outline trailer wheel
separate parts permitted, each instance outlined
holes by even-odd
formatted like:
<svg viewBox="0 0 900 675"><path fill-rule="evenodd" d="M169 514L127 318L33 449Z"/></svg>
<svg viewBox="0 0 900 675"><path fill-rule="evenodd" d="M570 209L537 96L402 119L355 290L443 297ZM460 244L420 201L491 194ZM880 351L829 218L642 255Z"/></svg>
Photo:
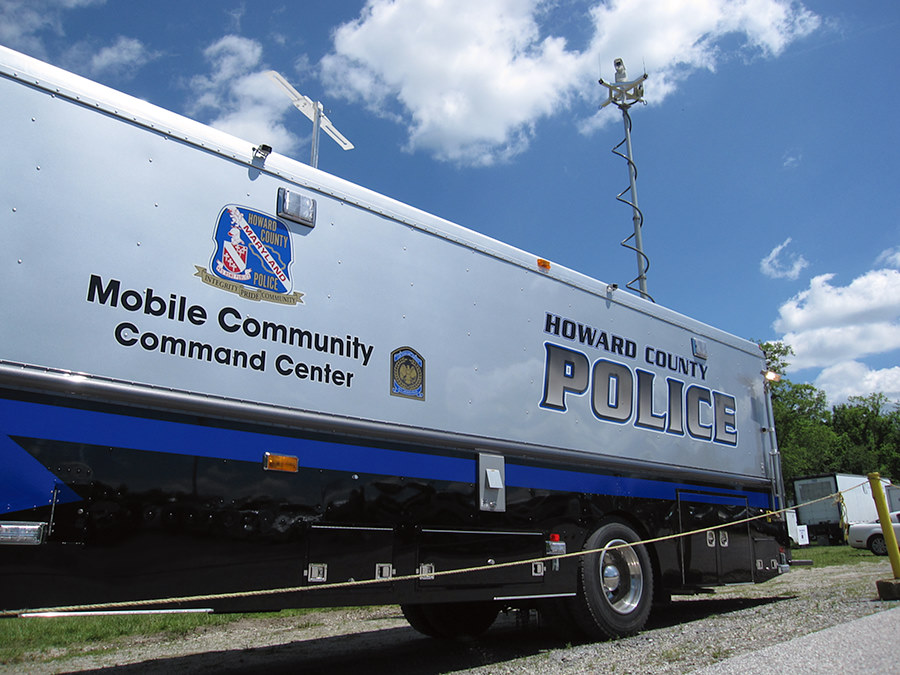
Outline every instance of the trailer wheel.
<svg viewBox="0 0 900 675"><path fill-rule="evenodd" d="M887 555L887 547L884 535L878 534L871 536L867 543L869 549L873 554L881 556Z"/></svg>
<svg viewBox="0 0 900 675"><path fill-rule="evenodd" d="M603 525L586 540L585 549L598 551L583 556L579 567L578 594L569 601L572 616L583 632L593 639L617 638L635 634L643 628L651 608L653 593L653 577L649 554L644 546L614 548L641 540L631 527L619 521L610 521Z"/></svg>
<svg viewBox="0 0 900 675"><path fill-rule="evenodd" d="M500 605L490 602L470 602L466 603L451 603L408 605L401 605L401 609L406 619L415 630L430 637L449 639L469 638L476 637L487 631L494 622L499 612Z"/></svg>

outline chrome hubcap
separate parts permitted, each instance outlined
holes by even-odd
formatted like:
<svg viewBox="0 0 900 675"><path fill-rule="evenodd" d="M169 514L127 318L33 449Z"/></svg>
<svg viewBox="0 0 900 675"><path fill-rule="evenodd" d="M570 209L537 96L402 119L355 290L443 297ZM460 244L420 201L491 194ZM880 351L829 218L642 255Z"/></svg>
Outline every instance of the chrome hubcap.
<svg viewBox="0 0 900 675"><path fill-rule="evenodd" d="M628 614L636 609L641 599L643 588L643 575L640 561L635 550L631 546L626 546L627 542L621 539L615 539L610 541L602 551L600 559L600 568L604 595L611 608L619 614ZM619 546L623 548L608 549Z"/></svg>

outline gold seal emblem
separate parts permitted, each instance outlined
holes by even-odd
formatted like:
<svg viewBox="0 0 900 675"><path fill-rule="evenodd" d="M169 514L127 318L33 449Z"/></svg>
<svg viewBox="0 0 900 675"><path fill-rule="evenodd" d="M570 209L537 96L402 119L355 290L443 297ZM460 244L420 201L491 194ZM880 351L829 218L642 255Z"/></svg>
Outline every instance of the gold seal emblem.
<svg viewBox="0 0 900 675"><path fill-rule="evenodd" d="M404 347L393 351L391 355L391 386L390 391L391 395L423 400L425 395L424 385L425 379L425 361L423 357L410 347Z"/></svg>

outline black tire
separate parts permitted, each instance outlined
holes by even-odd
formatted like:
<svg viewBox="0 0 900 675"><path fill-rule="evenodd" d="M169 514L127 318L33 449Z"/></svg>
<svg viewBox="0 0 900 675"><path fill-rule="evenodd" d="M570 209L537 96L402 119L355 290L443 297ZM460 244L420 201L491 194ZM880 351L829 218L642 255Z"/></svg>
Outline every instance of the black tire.
<svg viewBox="0 0 900 675"><path fill-rule="evenodd" d="M887 555L887 547L885 539L882 534L877 534L870 537L867 543L868 548L873 554L881 556Z"/></svg>
<svg viewBox="0 0 900 675"><path fill-rule="evenodd" d="M607 548L640 541L640 537L632 528L620 521L610 521L600 527L585 542L585 550L598 551L584 555L579 567L578 594L568 602L571 614L581 630L592 639L607 639L633 635L642 629L650 613L653 595L653 574L649 554L643 545L631 547Z"/></svg>
<svg viewBox="0 0 900 675"><path fill-rule="evenodd" d="M499 612L500 605L489 602L470 602L468 603L453 603L410 605L400 605L405 617L414 629L430 637L449 639L460 639L477 637L487 631L494 622Z"/></svg>

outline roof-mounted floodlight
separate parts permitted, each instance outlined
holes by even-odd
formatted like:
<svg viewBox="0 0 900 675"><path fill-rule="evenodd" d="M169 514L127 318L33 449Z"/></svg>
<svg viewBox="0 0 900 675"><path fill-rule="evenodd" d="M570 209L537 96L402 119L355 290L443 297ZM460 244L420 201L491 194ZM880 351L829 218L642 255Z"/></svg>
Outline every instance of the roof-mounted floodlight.
<svg viewBox="0 0 900 675"><path fill-rule="evenodd" d="M313 123L310 166L317 167L318 160L318 149L319 129L324 130L343 150L350 150L355 146L341 134L324 114L322 103L313 101L299 92L281 75L275 71L265 71L278 85L282 87L291 99L294 106L310 119Z"/></svg>

